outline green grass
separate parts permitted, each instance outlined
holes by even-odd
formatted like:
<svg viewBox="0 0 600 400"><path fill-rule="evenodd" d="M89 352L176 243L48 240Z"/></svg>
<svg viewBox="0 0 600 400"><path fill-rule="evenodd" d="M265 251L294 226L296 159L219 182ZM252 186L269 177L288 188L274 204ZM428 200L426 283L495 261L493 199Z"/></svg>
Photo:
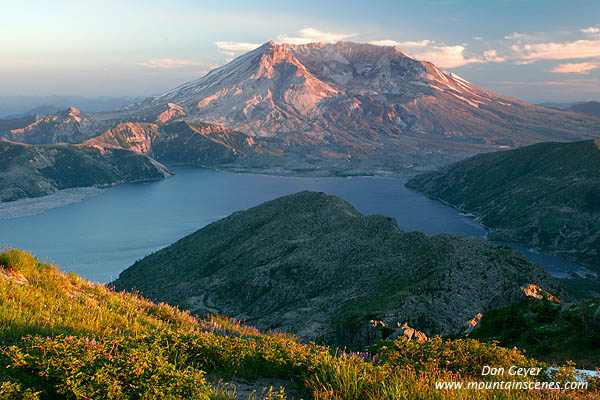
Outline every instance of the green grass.
<svg viewBox="0 0 600 400"><path fill-rule="evenodd" d="M434 389L436 381L455 381L482 380L479 372L486 363L497 365L545 366L514 349L510 350L472 340L444 340L437 338L425 343L410 342L404 339L376 343L367 354L348 354L313 344L302 343L296 336L273 332L262 332L229 318L214 316L199 319L166 304L155 304L135 294L112 291L105 286L88 282L73 274L65 274L24 252L12 249L0 253L0 399L232 399L234 393L221 384L210 384L206 378L237 379L279 378L295 382L305 394L305 399L333 400L382 399L527 399L588 398L599 395L599 391L575 391L563 394L545 391L456 390L444 391ZM288 399L284 388L272 388L262 395L263 399Z"/></svg>
<svg viewBox="0 0 600 400"><path fill-rule="evenodd" d="M600 322L596 313L600 305L600 298L583 300L565 307L547 300L527 299L507 307L488 311L483 315L480 326L471 333L470 337L482 340L497 340L502 346L515 346L527 350L528 354L548 362L555 362L559 360L574 360L581 367L591 369L597 366L600 359Z"/></svg>

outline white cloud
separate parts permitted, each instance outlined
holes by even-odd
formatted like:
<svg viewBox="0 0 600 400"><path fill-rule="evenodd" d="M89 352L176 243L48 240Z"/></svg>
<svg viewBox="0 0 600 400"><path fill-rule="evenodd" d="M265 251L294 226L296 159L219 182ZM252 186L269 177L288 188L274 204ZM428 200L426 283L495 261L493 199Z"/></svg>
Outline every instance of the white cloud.
<svg viewBox="0 0 600 400"><path fill-rule="evenodd" d="M357 33L343 33L323 32L311 27L300 29L298 37L281 34L277 36L277 41L281 43L294 44L305 44L315 42L334 43L357 35Z"/></svg>
<svg viewBox="0 0 600 400"><path fill-rule="evenodd" d="M563 73L590 74L588 72L594 69L600 68L600 64L596 63L588 62L582 63L570 63L560 64L553 68L550 72Z"/></svg>
<svg viewBox="0 0 600 400"><path fill-rule="evenodd" d="M530 35L516 32L513 32L512 34L504 36L504 39L513 40L519 40L524 39L530 37Z"/></svg>
<svg viewBox="0 0 600 400"><path fill-rule="evenodd" d="M223 50L236 52L237 51L250 51L255 49L261 46L261 44L252 43L246 42L215 42L217 47Z"/></svg>
<svg viewBox="0 0 600 400"><path fill-rule="evenodd" d="M218 50L218 52L225 55L229 57L231 57L235 56L235 52L234 51Z"/></svg>
<svg viewBox="0 0 600 400"><path fill-rule="evenodd" d="M519 65L528 65L536 62L538 60L518 60L514 62L516 63L514 64Z"/></svg>
<svg viewBox="0 0 600 400"><path fill-rule="evenodd" d="M576 87L584 89L600 88L600 81L593 79L576 79L578 80L558 81L503 81L489 82L488 84L496 86L535 86L547 87L551 86L556 87Z"/></svg>
<svg viewBox="0 0 600 400"><path fill-rule="evenodd" d="M492 62L502 62L506 61L506 57L504 57L498 56L498 54L496 50L491 49L489 50L484 51L484 57L485 61Z"/></svg>
<svg viewBox="0 0 600 400"><path fill-rule="evenodd" d="M173 69L191 67L195 67L200 66L212 69L217 67L217 64L213 64L202 62L184 59L159 58L161 59L153 59L139 63L139 65L149 68L158 69Z"/></svg>
<svg viewBox="0 0 600 400"><path fill-rule="evenodd" d="M371 44L381 46L394 46L402 48L407 47L422 47L430 45L435 42L431 40L411 41L407 41L401 42L390 39L384 39L382 40L375 40L368 42Z"/></svg>
<svg viewBox="0 0 600 400"><path fill-rule="evenodd" d="M486 62L486 60L479 58L466 58L464 54L465 47L461 45L455 45L453 46L433 46L431 50L414 54L416 58L423 60L429 61L439 67L446 68L452 68L474 63L479 63Z"/></svg>
<svg viewBox="0 0 600 400"><path fill-rule="evenodd" d="M596 27L587 27L589 28L581 29L580 31L587 34L596 34L600 33L600 28Z"/></svg>
<svg viewBox="0 0 600 400"><path fill-rule="evenodd" d="M600 40L578 40L570 42L553 42L530 44L519 46L517 45L513 46L513 50L518 53L518 58L523 59L551 59L555 60L568 59L578 59L600 57Z"/></svg>
<svg viewBox="0 0 600 400"><path fill-rule="evenodd" d="M401 42L390 39L375 40L368 43L381 46L396 46L402 48L413 48L416 53L413 53L417 59L429 61L442 68L452 68L474 63L495 62L502 62L506 61L507 57L499 56L496 50L491 49L484 52L483 57L469 57L465 56L466 44L458 45L436 46L434 40L409 41Z"/></svg>

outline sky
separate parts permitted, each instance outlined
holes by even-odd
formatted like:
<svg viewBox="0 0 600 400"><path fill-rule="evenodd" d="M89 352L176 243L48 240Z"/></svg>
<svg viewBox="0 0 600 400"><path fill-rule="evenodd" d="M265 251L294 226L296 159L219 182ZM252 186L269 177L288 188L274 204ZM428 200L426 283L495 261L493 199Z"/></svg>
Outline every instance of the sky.
<svg viewBox="0 0 600 400"><path fill-rule="evenodd" d="M430 61L444 70L454 72L475 84L496 92L535 103L600 100L600 0L420 0L410 1L350 0L254 1L144 0L23 0L3 3L0 15L0 96L22 95L145 96L159 93L194 79L269 40L282 43L333 42L340 40L399 46L419 59Z"/></svg>

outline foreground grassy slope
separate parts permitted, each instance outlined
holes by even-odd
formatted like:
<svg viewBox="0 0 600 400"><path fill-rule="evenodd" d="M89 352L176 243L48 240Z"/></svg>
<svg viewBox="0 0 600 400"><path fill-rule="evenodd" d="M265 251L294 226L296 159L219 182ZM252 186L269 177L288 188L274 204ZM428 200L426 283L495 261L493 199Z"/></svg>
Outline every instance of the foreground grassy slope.
<svg viewBox="0 0 600 400"><path fill-rule="evenodd" d="M449 166L440 171L421 175L409 181L406 186L424 193L428 196L445 201L461 209L473 212L481 223L493 229L488 236L492 240L520 243L546 251L554 252L600 269L600 139L573 143L542 143L513 150L481 154Z"/></svg>
<svg viewBox="0 0 600 400"><path fill-rule="evenodd" d="M29 197L37 197L51 194L61 189L147 180L161 179L172 175L163 165L146 156L119 149L109 149L105 153L90 147L67 145L29 145L10 142L0 140L0 201L9 201Z"/></svg>
<svg viewBox="0 0 600 400"><path fill-rule="evenodd" d="M527 350L527 354L548 362L556 362L560 360L574 360L582 367L592 369L600 364L600 298L581 301L580 303L562 304L549 301L529 298L521 302L515 303L508 307L487 311L481 319L480 326L471 333L469 337L487 341L496 340L501 345L507 347L515 346Z"/></svg>
<svg viewBox="0 0 600 400"><path fill-rule="evenodd" d="M136 295L113 291L102 285L90 283L72 274L65 274L21 251L9 250L0 252L0 399L234 399L233 393L207 383L206 373L214 379L277 377L296 382L306 399L343 400L372 399L525 399L592 398L600 395L593 381L591 389L565 392L488 390L435 390L435 381L509 380L509 376L492 378L478 376L483 365L506 366L545 366L517 351L469 340L445 341L437 338L423 344L402 339L379 343L370 354L335 353L325 347L302 343L293 336L270 332L263 333L230 319L214 316L200 320L165 304L155 304ZM264 399L286 399L285 391L276 389ZM558 379L572 379L565 368ZM548 379L543 375L535 380Z"/></svg>

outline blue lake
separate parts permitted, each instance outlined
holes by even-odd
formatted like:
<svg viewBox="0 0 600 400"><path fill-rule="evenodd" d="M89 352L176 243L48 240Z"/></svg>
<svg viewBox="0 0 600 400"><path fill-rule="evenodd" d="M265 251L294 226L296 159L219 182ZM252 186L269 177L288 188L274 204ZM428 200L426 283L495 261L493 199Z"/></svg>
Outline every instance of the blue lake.
<svg viewBox="0 0 600 400"><path fill-rule="evenodd" d="M48 209L56 199L56 195L39 200L34 207L27 201L19 203L21 208L40 207L39 202L45 203L42 213L25 217L0 220L0 246L15 247L30 251L44 260L58 264L63 270L75 272L91 280L107 283L117 277L121 271L137 260L212 222L239 210L246 209L280 196L304 190L321 191L341 197L365 214L382 214L395 217L400 228L406 231L418 230L427 234L450 233L463 235L484 236L487 231L470 217L463 215L455 209L406 189L402 180L370 177L332 178L305 178L226 173L207 169L175 167L176 176L166 180L146 183L126 184L95 191L94 195L74 203ZM561 258L524 251L527 255L558 277L568 270L578 270L582 267ZM0 203L0 209L14 205Z"/></svg>

